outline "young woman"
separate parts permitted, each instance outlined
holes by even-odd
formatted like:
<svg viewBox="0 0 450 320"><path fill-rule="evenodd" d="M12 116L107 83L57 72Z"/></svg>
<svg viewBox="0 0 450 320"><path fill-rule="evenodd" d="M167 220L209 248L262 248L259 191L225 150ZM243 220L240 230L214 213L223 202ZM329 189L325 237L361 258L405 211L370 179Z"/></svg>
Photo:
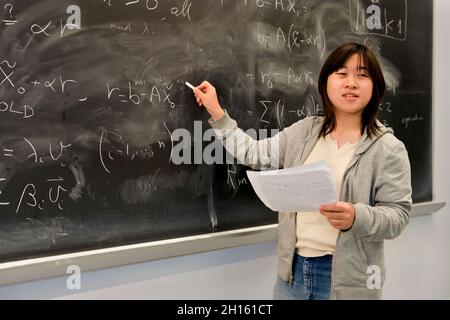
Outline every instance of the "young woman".
<svg viewBox="0 0 450 320"><path fill-rule="evenodd" d="M252 168L261 168L261 158L275 158L279 166L285 168L324 160L333 172L339 199L338 203L321 205L320 212L280 212L278 231L278 276L274 291L274 299L380 299L385 276L383 243L385 239L393 239L400 234L408 222L412 203L410 168L407 152L402 142L395 138L392 132L377 120L377 112L385 91L385 81L376 57L367 47L352 42L341 46L331 53L324 64L319 77L318 86L322 99L324 110L323 116L313 116L300 120L271 138L256 141L245 135L235 122L219 104L215 88L205 81L193 90L198 104L205 107L211 116L210 123L225 146L241 163L254 164ZM226 141L244 139L246 143L240 144L236 153Z"/></svg>

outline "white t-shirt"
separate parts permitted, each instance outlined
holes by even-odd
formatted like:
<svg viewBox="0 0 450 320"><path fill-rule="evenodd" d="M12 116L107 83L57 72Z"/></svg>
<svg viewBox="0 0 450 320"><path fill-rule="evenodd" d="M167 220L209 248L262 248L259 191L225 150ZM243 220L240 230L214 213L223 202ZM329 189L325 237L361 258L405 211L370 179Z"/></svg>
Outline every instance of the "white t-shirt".
<svg viewBox="0 0 450 320"><path fill-rule="evenodd" d="M296 246L298 254L305 257L316 257L328 254L334 254L336 242L339 230L332 227L327 218L319 212L297 212L297 241ZM347 143L338 148L338 144L329 134L324 137L320 137L311 153L306 160L304 164L309 164L323 160L329 167L333 174L336 185L337 195L339 200L341 183L345 171L355 151L357 143L352 144Z"/></svg>

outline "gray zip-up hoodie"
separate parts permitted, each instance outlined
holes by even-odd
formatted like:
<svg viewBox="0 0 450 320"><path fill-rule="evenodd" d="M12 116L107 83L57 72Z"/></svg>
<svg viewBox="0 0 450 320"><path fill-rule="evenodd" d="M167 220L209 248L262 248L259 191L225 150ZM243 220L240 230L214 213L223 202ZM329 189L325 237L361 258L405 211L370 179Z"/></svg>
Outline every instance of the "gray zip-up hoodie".
<svg viewBox="0 0 450 320"><path fill-rule="evenodd" d="M411 177L409 160L404 144L394 136L392 131L378 122L382 133L377 137L368 137L367 132L364 133L344 174L341 187L340 201L352 203L356 212L354 224L349 230L339 232L333 258L331 295L331 299L380 299L385 277L384 250L384 240L398 237L410 219L409 214L412 205L411 194ZM257 141L238 128L236 122L225 112L224 116L215 121L209 120L210 125L214 128L217 138L221 140L228 152L234 156L238 162L256 169L271 167L287 168L303 164L317 142L324 117L313 116L303 119L284 129L273 137ZM296 212L279 212L278 239L277 243L278 257L278 274L285 281L292 281L292 264L296 246Z"/></svg>

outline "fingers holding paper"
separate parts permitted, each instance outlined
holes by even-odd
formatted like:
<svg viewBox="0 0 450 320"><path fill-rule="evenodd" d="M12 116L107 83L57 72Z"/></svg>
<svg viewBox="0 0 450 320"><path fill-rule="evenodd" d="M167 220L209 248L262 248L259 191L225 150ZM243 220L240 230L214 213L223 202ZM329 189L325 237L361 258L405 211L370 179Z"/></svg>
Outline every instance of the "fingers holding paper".
<svg viewBox="0 0 450 320"><path fill-rule="evenodd" d="M338 203L325 205L320 206L320 213L324 215L328 220L333 227L340 230L346 230L352 227L355 217L356 213L354 208L352 204L345 202L336 202Z"/></svg>

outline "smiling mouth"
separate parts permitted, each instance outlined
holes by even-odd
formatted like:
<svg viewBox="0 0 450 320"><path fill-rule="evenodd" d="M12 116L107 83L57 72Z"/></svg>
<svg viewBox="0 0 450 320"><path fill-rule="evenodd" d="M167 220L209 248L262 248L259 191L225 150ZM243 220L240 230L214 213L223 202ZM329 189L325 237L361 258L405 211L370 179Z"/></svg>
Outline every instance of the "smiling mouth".
<svg viewBox="0 0 450 320"><path fill-rule="evenodd" d="M358 95L352 94L344 94L343 97L348 98L358 98Z"/></svg>

